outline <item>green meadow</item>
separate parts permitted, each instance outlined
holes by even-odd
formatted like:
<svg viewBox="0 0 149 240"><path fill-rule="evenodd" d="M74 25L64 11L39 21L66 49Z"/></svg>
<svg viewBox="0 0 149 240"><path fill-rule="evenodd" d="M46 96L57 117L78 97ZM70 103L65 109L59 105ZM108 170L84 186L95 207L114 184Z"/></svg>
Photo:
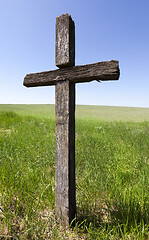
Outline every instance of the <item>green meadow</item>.
<svg viewBox="0 0 149 240"><path fill-rule="evenodd" d="M105 239L109 240L122 239L149 239L149 108L143 108L111 107L99 106L76 106L76 186L77 208L77 216L74 227L66 227L59 224L58 220L55 219L54 207L55 197L55 126L54 105L0 105L0 239L53 239L57 240L62 239L66 239L70 240L77 239Z"/></svg>
<svg viewBox="0 0 149 240"><path fill-rule="evenodd" d="M145 121L149 121L149 108L141 108L125 107L121 107L95 106L77 105L76 108L76 119L87 120L98 120L111 122L112 121L122 121L126 122L127 121L140 122ZM16 104L10 105L6 104L0 104L0 111L4 111L8 112L9 111L17 113L20 115L25 116L31 116L40 118L44 118L48 119L55 118L54 113L55 115L55 105L42 104L28 105L19 104L15 105Z"/></svg>

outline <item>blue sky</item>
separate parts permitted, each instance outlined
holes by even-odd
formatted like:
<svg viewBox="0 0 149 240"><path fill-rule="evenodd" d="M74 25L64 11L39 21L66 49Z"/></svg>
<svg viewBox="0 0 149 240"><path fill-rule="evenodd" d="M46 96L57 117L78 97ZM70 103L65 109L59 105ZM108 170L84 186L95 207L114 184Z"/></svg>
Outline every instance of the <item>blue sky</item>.
<svg viewBox="0 0 149 240"><path fill-rule="evenodd" d="M149 0L81 0L0 0L1 5L0 10L0 103L55 103L54 96L55 92L54 87L27 88L22 85L24 77L27 73L44 71L56 69L55 62L55 27L56 17L68 12L72 17L75 22L76 34L76 65L80 65L108 60L119 60L121 73L120 80L100 83L94 81L90 83L76 84L76 103L80 104L122 106L145 107L149 107L149 78L148 74L149 64Z"/></svg>

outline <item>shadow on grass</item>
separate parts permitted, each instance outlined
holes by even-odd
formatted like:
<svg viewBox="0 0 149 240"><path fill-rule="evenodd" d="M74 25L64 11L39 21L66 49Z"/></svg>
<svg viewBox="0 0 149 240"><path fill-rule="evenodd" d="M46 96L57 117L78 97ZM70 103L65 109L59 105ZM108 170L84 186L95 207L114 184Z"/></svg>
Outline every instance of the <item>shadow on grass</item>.
<svg viewBox="0 0 149 240"><path fill-rule="evenodd" d="M76 223L76 227L85 233L89 232L92 228L92 231L97 232L102 231L106 233L107 234L115 234L121 238L126 234L127 235L131 234L132 231L137 232L138 236L139 235L143 234L148 236L149 230L149 203L142 205L141 204L137 202L135 198L131 198L133 199L130 199L125 202L121 202L116 200L111 203L112 202L106 202L106 204L104 204L104 208L97 209L93 212L87 211L82 208L81 207L77 209L78 216L77 217Z"/></svg>

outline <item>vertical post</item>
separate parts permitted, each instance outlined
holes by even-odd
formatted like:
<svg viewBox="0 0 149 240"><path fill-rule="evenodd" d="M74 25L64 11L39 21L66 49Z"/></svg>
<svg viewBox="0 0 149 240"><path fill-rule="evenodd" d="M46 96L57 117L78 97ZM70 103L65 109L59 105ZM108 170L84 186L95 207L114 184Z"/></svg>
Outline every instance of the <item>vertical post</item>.
<svg viewBox="0 0 149 240"><path fill-rule="evenodd" d="M55 103L56 125L56 173L55 196L55 210L57 218L60 218L66 225L70 224L75 217L76 211L76 196L75 173L75 84L68 81L58 82L55 87Z"/></svg>
<svg viewBox="0 0 149 240"><path fill-rule="evenodd" d="M57 218L60 218L66 225L70 224L75 217L76 213L76 195L75 172L75 83L71 83L69 80L57 82L55 86L55 105L56 127L56 173L55 196L55 210ZM56 19L56 65L60 68L69 67L75 65L75 28L73 20L69 14L64 14L66 15L62 15Z"/></svg>

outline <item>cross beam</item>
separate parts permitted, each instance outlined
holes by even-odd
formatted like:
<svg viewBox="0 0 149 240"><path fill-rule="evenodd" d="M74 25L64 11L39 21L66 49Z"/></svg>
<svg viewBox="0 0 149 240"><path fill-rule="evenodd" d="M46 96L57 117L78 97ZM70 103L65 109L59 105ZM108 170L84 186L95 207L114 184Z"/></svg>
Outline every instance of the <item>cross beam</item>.
<svg viewBox="0 0 149 240"><path fill-rule="evenodd" d="M55 209L56 217L62 220L63 223L70 224L76 215L76 195L75 172L75 83L84 82L89 82L95 80L107 81L108 80L118 80L120 75L119 62L115 60L104 62L100 62L92 64L80 66L75 66L75 25L69 13L56 18L56 64L60 69L38 73L27 74L23 81L24 86L29 87L55 85L55 108L56 130L56 171L55 194Z"/></svg>
<svg viewBox="0 0 149 240"><path fill-rule="evenodd" d="M115 60L110 61L100 62L97 63L80 66L76 66L72 67L59 69L51 71L49 71L38 73L27 74L24 80L24 84L26 87L45 86L54 85L59 81L63 81L68 80L75 83L88 82L95 80L107 81L110 80L118 80L119 76L119 62Z"/></svg>

